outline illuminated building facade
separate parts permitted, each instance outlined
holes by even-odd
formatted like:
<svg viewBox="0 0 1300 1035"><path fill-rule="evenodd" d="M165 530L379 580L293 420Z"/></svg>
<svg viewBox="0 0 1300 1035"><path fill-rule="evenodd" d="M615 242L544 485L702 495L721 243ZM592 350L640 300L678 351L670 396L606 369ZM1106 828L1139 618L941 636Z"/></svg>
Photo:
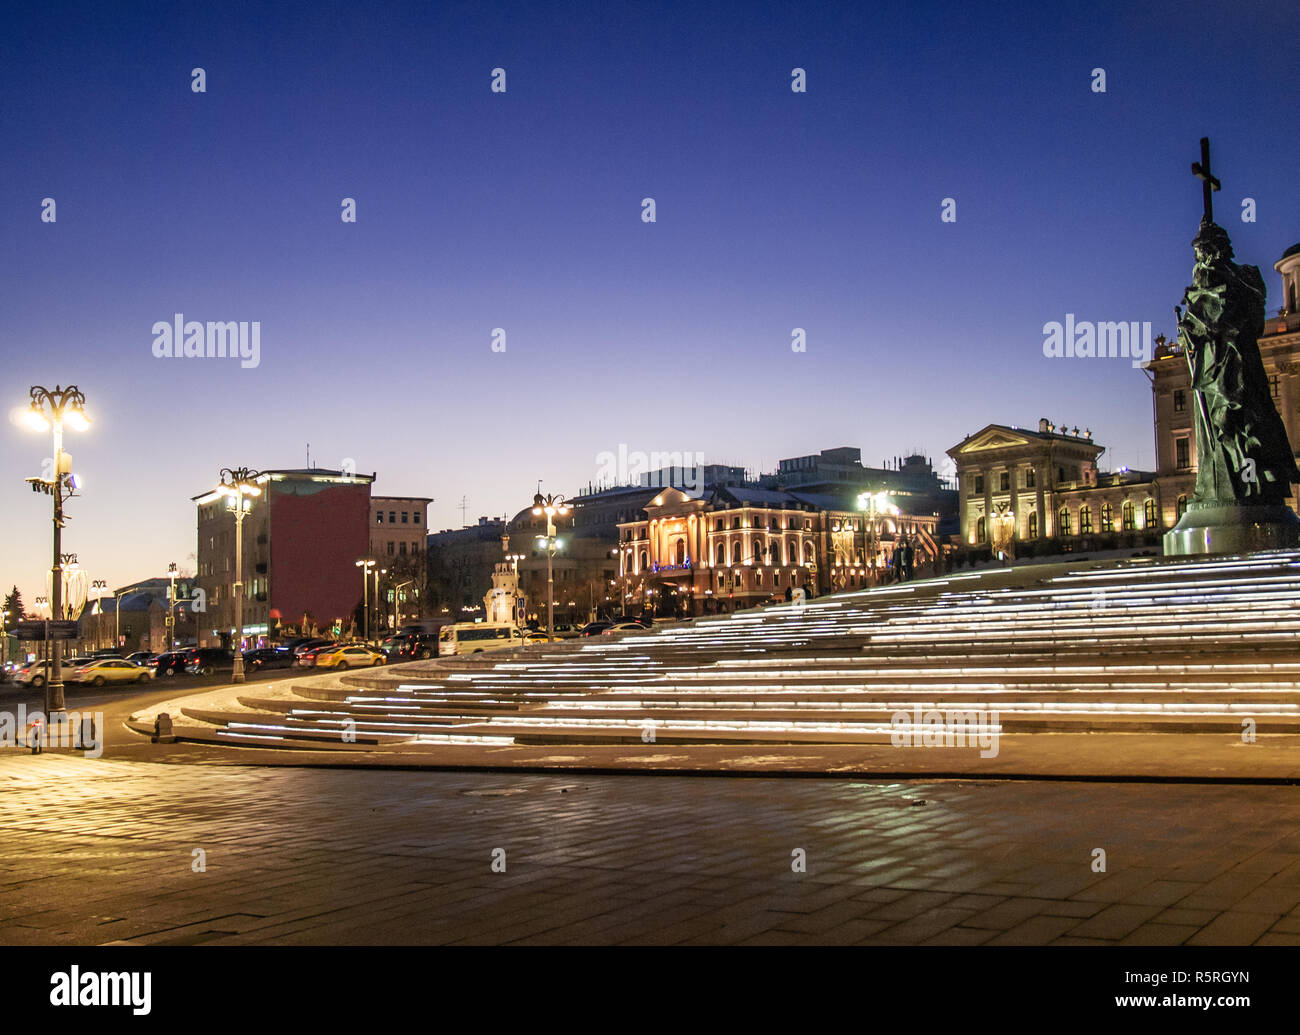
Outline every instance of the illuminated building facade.
<svg viewBox="0 0 1300 1035"><path fill-rule="evenodd" d="M942 553L936 540L939 515L909 513L885 502L875 513L859 508L857 498L740 486L723 486L698 497L678 488L663 489L644 505L645 519L620 523L617 585L627 611L651 611L657 614L702 614L728 611L786 599L785 592L801 588L816 594L864 588L883 578L893 552L906 536L914 549L914 567L918 574L931 573Z"/></svg>

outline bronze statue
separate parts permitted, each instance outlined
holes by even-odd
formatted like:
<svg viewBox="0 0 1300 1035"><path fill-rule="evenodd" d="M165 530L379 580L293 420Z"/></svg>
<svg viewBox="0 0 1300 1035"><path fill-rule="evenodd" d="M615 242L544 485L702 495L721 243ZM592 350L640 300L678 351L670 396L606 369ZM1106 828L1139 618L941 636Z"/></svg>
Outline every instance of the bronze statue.
<svg viewBox="0 0 1300 1035"><path fill-rule="evenodd" d="M1187 355L1195 404L1194 415L1198 468L1194 501L1201 504L1283 504L1290 495L1290 484L1300 479L1285 429L1273 403L1257 343L1265 321L1265 284L1257 266L1235 264L1228 233L1206 218L1193 243L1196 256L1192 285L1186 289L1182 306L1177 308L1179 341Z"/></svg>

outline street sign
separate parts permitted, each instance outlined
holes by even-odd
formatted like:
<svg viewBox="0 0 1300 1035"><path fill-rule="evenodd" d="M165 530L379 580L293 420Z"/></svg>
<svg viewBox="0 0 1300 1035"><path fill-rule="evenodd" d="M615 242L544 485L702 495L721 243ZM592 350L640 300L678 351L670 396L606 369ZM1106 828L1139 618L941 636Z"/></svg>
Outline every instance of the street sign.
<svg viewBox="0 0 1300 1035"><path fill-rule="evenodd" d="M30 641L46 641L46 631L48 627L50 640L76 640L79 636L78 623L74 621L23 621L16 623L13 635L19 640Z"/></svg>

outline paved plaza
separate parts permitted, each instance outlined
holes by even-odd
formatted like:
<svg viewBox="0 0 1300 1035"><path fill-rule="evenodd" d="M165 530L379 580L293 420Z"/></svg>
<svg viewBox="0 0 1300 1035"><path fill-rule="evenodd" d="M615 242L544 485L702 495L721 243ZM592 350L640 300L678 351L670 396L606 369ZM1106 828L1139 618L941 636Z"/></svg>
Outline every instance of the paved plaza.
<svg viewBox="0 0 1300 1035"><path fill-rule="evenodd" d="M1300 934L1300 789L1288 786L1022 781L851 781L835 779L493 773L157 764L0 751L0 944L985 944L1296 945ZM1105 850L1105 873L1093 871L1096 849Z"/></svg>

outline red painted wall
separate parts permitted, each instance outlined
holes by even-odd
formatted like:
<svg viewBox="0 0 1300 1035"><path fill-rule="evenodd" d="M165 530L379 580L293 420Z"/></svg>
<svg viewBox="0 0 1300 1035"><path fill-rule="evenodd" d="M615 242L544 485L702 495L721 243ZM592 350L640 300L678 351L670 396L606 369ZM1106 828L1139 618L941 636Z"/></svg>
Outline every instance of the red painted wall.
<svg viewBox="0 0 1300 1035"><path fill-rule="evenodd" d="M337 484L283 481L270 484L270 606L280 611L284 625L299 625L306 610L320 626L328 627L337 617L347 628L356 605L362 600L363 578L355 560L367 555L369 526L369 483Z"/></svg>

